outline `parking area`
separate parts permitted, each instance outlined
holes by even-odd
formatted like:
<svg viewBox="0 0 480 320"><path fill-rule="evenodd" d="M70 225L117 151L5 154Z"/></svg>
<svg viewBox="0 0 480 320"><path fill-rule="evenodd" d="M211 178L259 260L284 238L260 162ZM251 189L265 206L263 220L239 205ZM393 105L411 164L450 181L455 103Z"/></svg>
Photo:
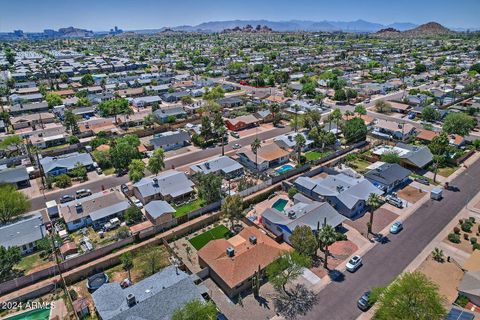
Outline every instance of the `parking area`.
<svg viewBox="0 0 480 320"><path fill-rule="evenodd" d="M374 233L378 233L397 219L399 215L384 207L391 205L386 204L374 212L374 219L372 231ZM370 212L366 212L364 215L354 220L347 220L343 223L346 225L356 229L360 234L366 237L368 229L367 228L367 224L370 220Z"/></svg>
<svg viewBox="0 0 480 320"><path fill-rule="evenodd" d="M359 247L352 241L348 240L336 242L329 247L330 254L328 258L328 266L330 270L333 270L343 262L344 262L352 255L357 251ZM309 269L314 273L314 274L321 278L322 278L328 275L328 270L323 267L323 262L321 262L320 265L317 265ZM319 251L319 256L323 258L323 253Z"/></svg>

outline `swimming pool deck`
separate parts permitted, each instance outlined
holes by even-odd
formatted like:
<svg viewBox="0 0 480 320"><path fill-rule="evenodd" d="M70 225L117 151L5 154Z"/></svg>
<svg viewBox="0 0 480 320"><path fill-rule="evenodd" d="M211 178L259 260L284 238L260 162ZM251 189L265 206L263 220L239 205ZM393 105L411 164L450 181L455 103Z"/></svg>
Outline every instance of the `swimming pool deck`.
<svg viewBox="0 0 480 320"><path fill-rule="evenodd" d="M247 214L247 218L252 216L256 216L256 218L253 222L257 224L261 224L259 222L259 217L260 219L262 213L268 208L272 208L273 205L277 200L282 199L288 200L288 201L284 208L288 208L292 206L294 202L290 200L287 193L283 191L278 191L280 192L276 192L276 195L270 199L261 202L255 205L252 210L250 210Z"/></svg>

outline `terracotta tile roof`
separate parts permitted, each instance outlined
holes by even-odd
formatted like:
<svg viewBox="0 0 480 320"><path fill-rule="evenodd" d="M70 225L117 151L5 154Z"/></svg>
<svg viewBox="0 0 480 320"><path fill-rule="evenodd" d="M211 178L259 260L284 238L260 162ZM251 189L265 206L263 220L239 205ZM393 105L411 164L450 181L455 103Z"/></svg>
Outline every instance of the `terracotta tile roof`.
<svg viewBox="0 0 480 320"><path fill-rule="evenodd" d="M260 147L257 151L257 160L259 164L265 161L272 161L280 158L289 156L289 152L281 148L275 143L268 143L270 144L265 144ZM256 156L249 147L248 149L240 152L246 155L252 162L255 162Z"/></svg>
<svg viewBox="0 0 480 320"><path fill-rule="evenodd" d="M272 262L284 251L290 250L289 246L285 244L281 245L276 242L254 226L250 226L245 228L237 235L229 239L220 239L211 241L198 252L199 257L231 288L243 282L253 275L257 269L259 265L262 270ZM235 249L235 255L231 258L227 256L226 250L229 246ZM257 245L250 244L249 237L253 235L257 238Z"/></svg>
<svg viewBox="0 0 480 320"><path fill-rule="evenodd" d="M259 119L252 115L243 115L245 116L241 116L231 119L227 119L228 122L235 126L236 125L241 122L245 123L246 125L255 123L259 122Z"/></svg>
<svg viewBox="0 0 480 320"><path fill-rule="evenodd" d="M410 105L393 101L388 101L388 102L391 106L393 109L402 110L406 110L410 108Z"/></svg>
<svg viewBox="0 0 480 320"><path fill-rule="evenodd" d="M362 118L360 119L364 120L365 124L368 125L372 123L373 123L374 119L373 117L366 115L359 115L355 114L350 116L344 115L343 118L345 120L350 120L354 118Z"/></svg>
<svg viewBox="0 0 480 320"><path fill-rule="evenodd" d="M417 134L417 139L427 141L432 141L434 137L438 136L439 134L440 133L429 130L420 129L419 132L418 136Z"/></svg>

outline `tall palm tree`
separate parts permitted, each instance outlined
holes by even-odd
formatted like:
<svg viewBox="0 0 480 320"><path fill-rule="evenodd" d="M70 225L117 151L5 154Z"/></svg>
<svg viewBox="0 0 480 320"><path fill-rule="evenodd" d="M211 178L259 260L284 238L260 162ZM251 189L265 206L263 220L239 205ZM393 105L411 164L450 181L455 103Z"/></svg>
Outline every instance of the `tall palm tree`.
<svg viewBox="0 0 480 320"><path fill-rule="evenodd" d="M301 153L306 144L306 140L302 133L298 133L295 137L295 147L297 151L297 156L298 164L302 163L301 162Z"/></svg>
<svg viewBox="0 0 480 320"><path fill-rule="evenodd" d="M295 120L294 127L295 132L299 131L298 130L298 113L300 109L300 106L296 104L293 106L295 113L295 117L294 122Z"/></svg>
<svg viewBox="0 0 480 320"><path fill-rule="evenodd" d="M334 244L337 240L337 233L331 225L325 224L324 225L318 232L318 236L317 234L319 246L324 252L325 257L324 260L324 266L327 270L328 269L328 265L329 247Z"/></svg>
<svg viewBox="0 0 480 320"><path fill-rule="evenodd" d="M224 126L220 126L222 127L218 128L218 133L221 138L222 156L224 156L224 151L225 139L227 131L226 127Z"/></svg>
<svg viewBox="0 0 480 320"><path fill-rule="evenodd" d="M251 148L252 152L255 154L255 158L256 168L258 172L258 160L257 162L258 156L257 157L258 150L261 146L261 142L258 138L254 138L256 139L251 143Z"/></svg>
<svg viewBox="0 0 480 320"><path fill-rule="evenodd" d="M366 203L370 210L370 218L368 226L368 234L372 233L373 221L374 211L378 209L382 204L383 202L379 195L374 193L371 193L368 198L366 202Z"/></svg>

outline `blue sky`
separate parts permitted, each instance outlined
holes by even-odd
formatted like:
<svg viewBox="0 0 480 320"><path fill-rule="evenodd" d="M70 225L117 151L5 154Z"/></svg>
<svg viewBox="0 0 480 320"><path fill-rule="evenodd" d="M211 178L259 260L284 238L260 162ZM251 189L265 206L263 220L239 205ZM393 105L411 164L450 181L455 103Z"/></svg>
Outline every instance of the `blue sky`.
<svg viewBox="0 0 480 320"><path fill-rule="evenodd" d="M430 21L436 21L449 27L480 28L480 0L319 0L173 0L5 0L0 0L0 33L20 29L27 31L40 31L46 28L57 29L61 27L73 26L97 31L108 30L115 25L126 30L156 28L167 26L192 25L215 20L250 19L266 19L275 21L296 19L305 20L333 20L350 21L359 19L386 24L400 22L424 23Z"/></svg>

